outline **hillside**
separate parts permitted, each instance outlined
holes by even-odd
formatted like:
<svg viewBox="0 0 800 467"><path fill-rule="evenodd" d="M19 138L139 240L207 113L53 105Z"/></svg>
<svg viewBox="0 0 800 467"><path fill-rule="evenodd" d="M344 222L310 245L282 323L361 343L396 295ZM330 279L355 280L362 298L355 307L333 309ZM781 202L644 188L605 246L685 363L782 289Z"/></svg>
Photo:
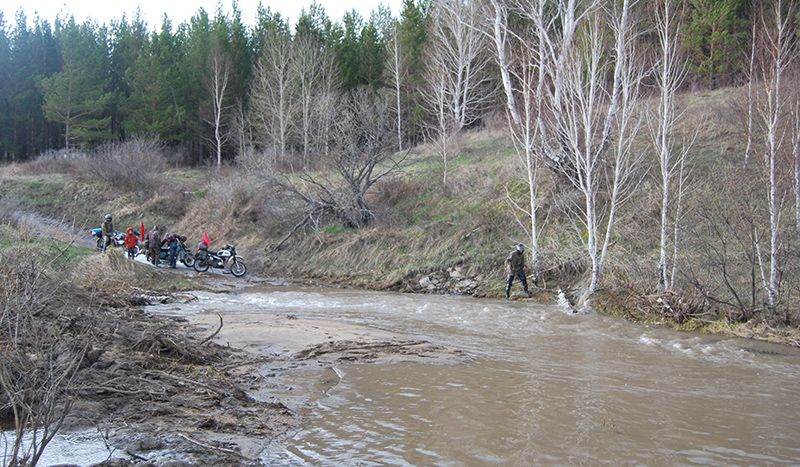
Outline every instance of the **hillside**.
<svg viewBox="0 0 800 467"><path fill-rule="evenodd" d="M448 161L448 183L442 184L442 164L433 147L421 145L410 150L401 169L381 180L366 195L374 220L356 230L324 215L303 220L305 203L276 183L275 169L253 160L223 168L167 168L167 163L150 172L119 173L101 160L46 160L5 166L0 171L4 187L0 211L25 210L62 220L85 230L99 226L104 213L113 213L118 230L156 224L163 230L187 235L192 246L207 232L216 247L233 242L246 260L251 274L364 288L427 293L456 293L501 299L505 288L504 260L516 243L531 243L510 203L526 204L526 189L521 162L509 134L499 129L485 128L459 136L457 156ZM682 132L689 136L699 127L697 140L690 150L678 234L678 257L671 292L655 295L658 256L660 195L649 142L640 140L638 149L644 157L637 169L636 191L619 210L608 256L601 275L600 291L591 299L593 309L642 322L796 343L787 330L796 324L798 273L791 265L797 233L786 223L780 314L765 316L755 268L759 260L751 254L760 238L749 234L765 225L764 197L766 192L758 160L743 169L744 142L733 111L736 89L686 96L690 105ZM586 285L589 264L583 247L580 221L573 212L580 195L548 168L541 168L539 180L541 234L539 244L541 280L533 298L543 301L555 300L559 288L574 298ZM792 219L790 203L785 204L785 219ZM283 172L279 177L297 180L297 174Z"/></svg>

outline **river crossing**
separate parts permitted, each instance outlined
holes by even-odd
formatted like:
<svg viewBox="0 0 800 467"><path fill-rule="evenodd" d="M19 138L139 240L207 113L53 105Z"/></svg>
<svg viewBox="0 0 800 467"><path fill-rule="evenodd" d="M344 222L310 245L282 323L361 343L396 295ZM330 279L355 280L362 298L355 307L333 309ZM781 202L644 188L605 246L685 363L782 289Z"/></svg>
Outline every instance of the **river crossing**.
<svg viewBox="0 0 800 467"><path fill-rule="evenodd" d="M403 294L341 289L274 287L242 291L234 294L199 294L199 300L182 306L181 313L252 313L289 314L300 318L337 320L406 334L466 352L471 357L468 363L449 365L401 364L397 365L343 364L333 367L341 380L303 410L309 418L304 428L264 451L260 459L267 465L396 466L567 466L600 465L661 466L700 465L705 466L800 465L800 350L739 339L724 339L643 326L596 314L576 314L561 306L455 296Z"/></svg>

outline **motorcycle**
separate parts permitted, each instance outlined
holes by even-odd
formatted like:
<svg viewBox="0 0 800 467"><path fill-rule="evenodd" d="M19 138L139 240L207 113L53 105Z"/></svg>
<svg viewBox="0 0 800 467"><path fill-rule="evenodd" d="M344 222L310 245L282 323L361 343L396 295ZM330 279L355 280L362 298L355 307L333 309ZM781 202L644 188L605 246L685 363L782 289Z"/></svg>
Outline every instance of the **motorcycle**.
<svg viewBox="0 0 800 467"><path fill-rule="evenodd" d="M222 249L215 253L208 250L206 244L200 243L197 251L194 256L194 269L199 272L205 272L209 267L223 269L226 264L230 263L230 273L236 277L240 277L244 275L246 271L246 266L242 257L237 255L235 247L229 244L225 244Z"/></svg>
<svg viewBox="0 0 800 467"><path fill-rule="evenodd" d="M178 247L178 249L176 253L178 262L182 262L185 266L190 268L194 266L195 262L194 255L187 248L184 242L180 241ZM169 246L160 247L159 262L169 263L170 259ZM148 249L147 254L147 261L150 262L150 253Z"/></svg>
<svg viewBox="0 0 800 467"><path fill-rule="evenodd" d="M117 247L125 247L125 242L124 242L126 234L116 230L111 236L111 242L110 246ZM99 251L103 251L105 243L105 239L103 237L101 228L97 228L90 230L90 235L96 237L97 237L96 248ZM138 245L135 250L135 255L138 255L139 251Z"/></svg>

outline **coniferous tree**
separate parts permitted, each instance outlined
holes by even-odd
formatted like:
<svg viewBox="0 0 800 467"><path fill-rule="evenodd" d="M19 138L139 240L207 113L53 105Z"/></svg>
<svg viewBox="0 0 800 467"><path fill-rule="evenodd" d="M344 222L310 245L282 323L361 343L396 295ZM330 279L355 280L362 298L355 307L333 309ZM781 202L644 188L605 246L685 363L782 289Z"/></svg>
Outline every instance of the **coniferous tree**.
<svg viewBox="0 0 800 467"><path fill-rule="evenodd" d="M111 89L113 93L110 105L111 125L111 130L114 135L126 136L122 127L122 116L120 112L121 102L131 97L132 89L125 78L126 74L134 65L149 44L148 26L138 11L129 22L124 16L120 21L113 22L111 26L111 36L109 57L110 67L109 76Z"/></svg>
<svg viewBox="0 0 800 467"><path fill-rule="evenodd" d="M365 75L362 68L363 64L361 60L360 47L361 43L360 36L363 25L363 18L354 10L347 11L343 18L344 34L336 49L336 53L338 60L342 78L342 82L345 89L353 89L359 85L365 85Z"/></svg>
<svg viewBox="0 0 800 467"><path fill-rule="evenodd" d="M741 68L741 60L746 38L746 22L743 18L743 0L689 0L690 18L685 29L686 33L684 43L690 54L691 70L704 84L712 88L731 83L734 73Z"/></svg>
<svg viewBox="0 0 800 467"><path fill-rule="evenodd" d="M32 28L28 27L24 11L17 15L15 28L11 35L12 49L11 53L10 84L8 95L8 104L10 109L12 130L12 149L18 159L26 160L47 149L59 147L60 131L57 125L46 122L42 112L43 97L36 85L37 78L49 76L60 70L60 60L56 41L50 23L36 19Z"/></svg>
<svg viewBox="0 0 800 467"><path fill-rule="evenodd" d="M131 91L131 95L120 103L123 116L123 127L129 134L156 136L167 143L176 144L184 138L183 130L187 112L178 99L174 82L179 76L178 71L180 50L175 36L172 31L172 24L165 14L160 33L152 33L149 45L126 72L125 80Z"/></svg>
<svg viewBox="0 0 800 467"><path fill-rule="evenodd" d="M108 55L108 51L103 32L96 24L86 23L82 25L76 24L73 17L59 32L63 65L61 71L39 81L39 85L44 98L43 112L47 120L64 126L64 143L68 152L74 146L86 144L96 144L108 139L110 117L105 115L111 95L107 90L108 84L106 63Z"/></svg>
<svg viewBox="0 0 800 467"><path fill-rule="evenodd" d="M417 3L413 0L404 0L397 30L399 41L399 49L403 55L402 61L405 65L407 79L405 80L403 92L403 107L408 117L406 125L409 137L413 140L422 137L422 126L425 116L423 100L420 90L423 85L423 78L425 70L424 51L427 41L427 31L429 19L429 3L425 0L421 0Z"/></svg>
<svg viewBox="0 0 800 467"><path fill-rule="evenodd" d="M9 155L13 153L13 126L11 116L11 109L9 101L10 97L11 81L11 43L5 18L2 11L0 11L0 160L6 159Z"/></svg>

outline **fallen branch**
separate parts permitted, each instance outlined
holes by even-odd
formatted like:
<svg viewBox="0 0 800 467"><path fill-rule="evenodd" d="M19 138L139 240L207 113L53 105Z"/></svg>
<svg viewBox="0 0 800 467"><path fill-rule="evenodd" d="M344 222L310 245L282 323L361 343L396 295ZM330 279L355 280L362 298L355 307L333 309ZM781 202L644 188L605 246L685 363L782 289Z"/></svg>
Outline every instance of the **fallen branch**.
<svg viewBox="0 0 800 467"><path fill-rule="evenodd" d="M219 333L223 326L223 320L222 316L218 313L217 312L218 315L220 324L216 331L212 334L199 343L200 346L204 345L212 339Z"/></svg>
<svg viewBox="0 0 800 467"><path fill-rule="evenodd" d="M240 457L249 460L253 460L246 457L232 449L209 445L195 440L189 437L182 433L178 432L178 436L191 443L206 449L219 451L228 454Z"/></svg>
<svg viewBox="0 0 800 467"><path fill-rule="evenodd" d="M156 370L151 370L149 373L170 378L183 383L195 385L203 388L213 392L222 396L226 396L227 394L218 389L212 387L208 385L196 381L175 376L165 372Z"/></svg>

